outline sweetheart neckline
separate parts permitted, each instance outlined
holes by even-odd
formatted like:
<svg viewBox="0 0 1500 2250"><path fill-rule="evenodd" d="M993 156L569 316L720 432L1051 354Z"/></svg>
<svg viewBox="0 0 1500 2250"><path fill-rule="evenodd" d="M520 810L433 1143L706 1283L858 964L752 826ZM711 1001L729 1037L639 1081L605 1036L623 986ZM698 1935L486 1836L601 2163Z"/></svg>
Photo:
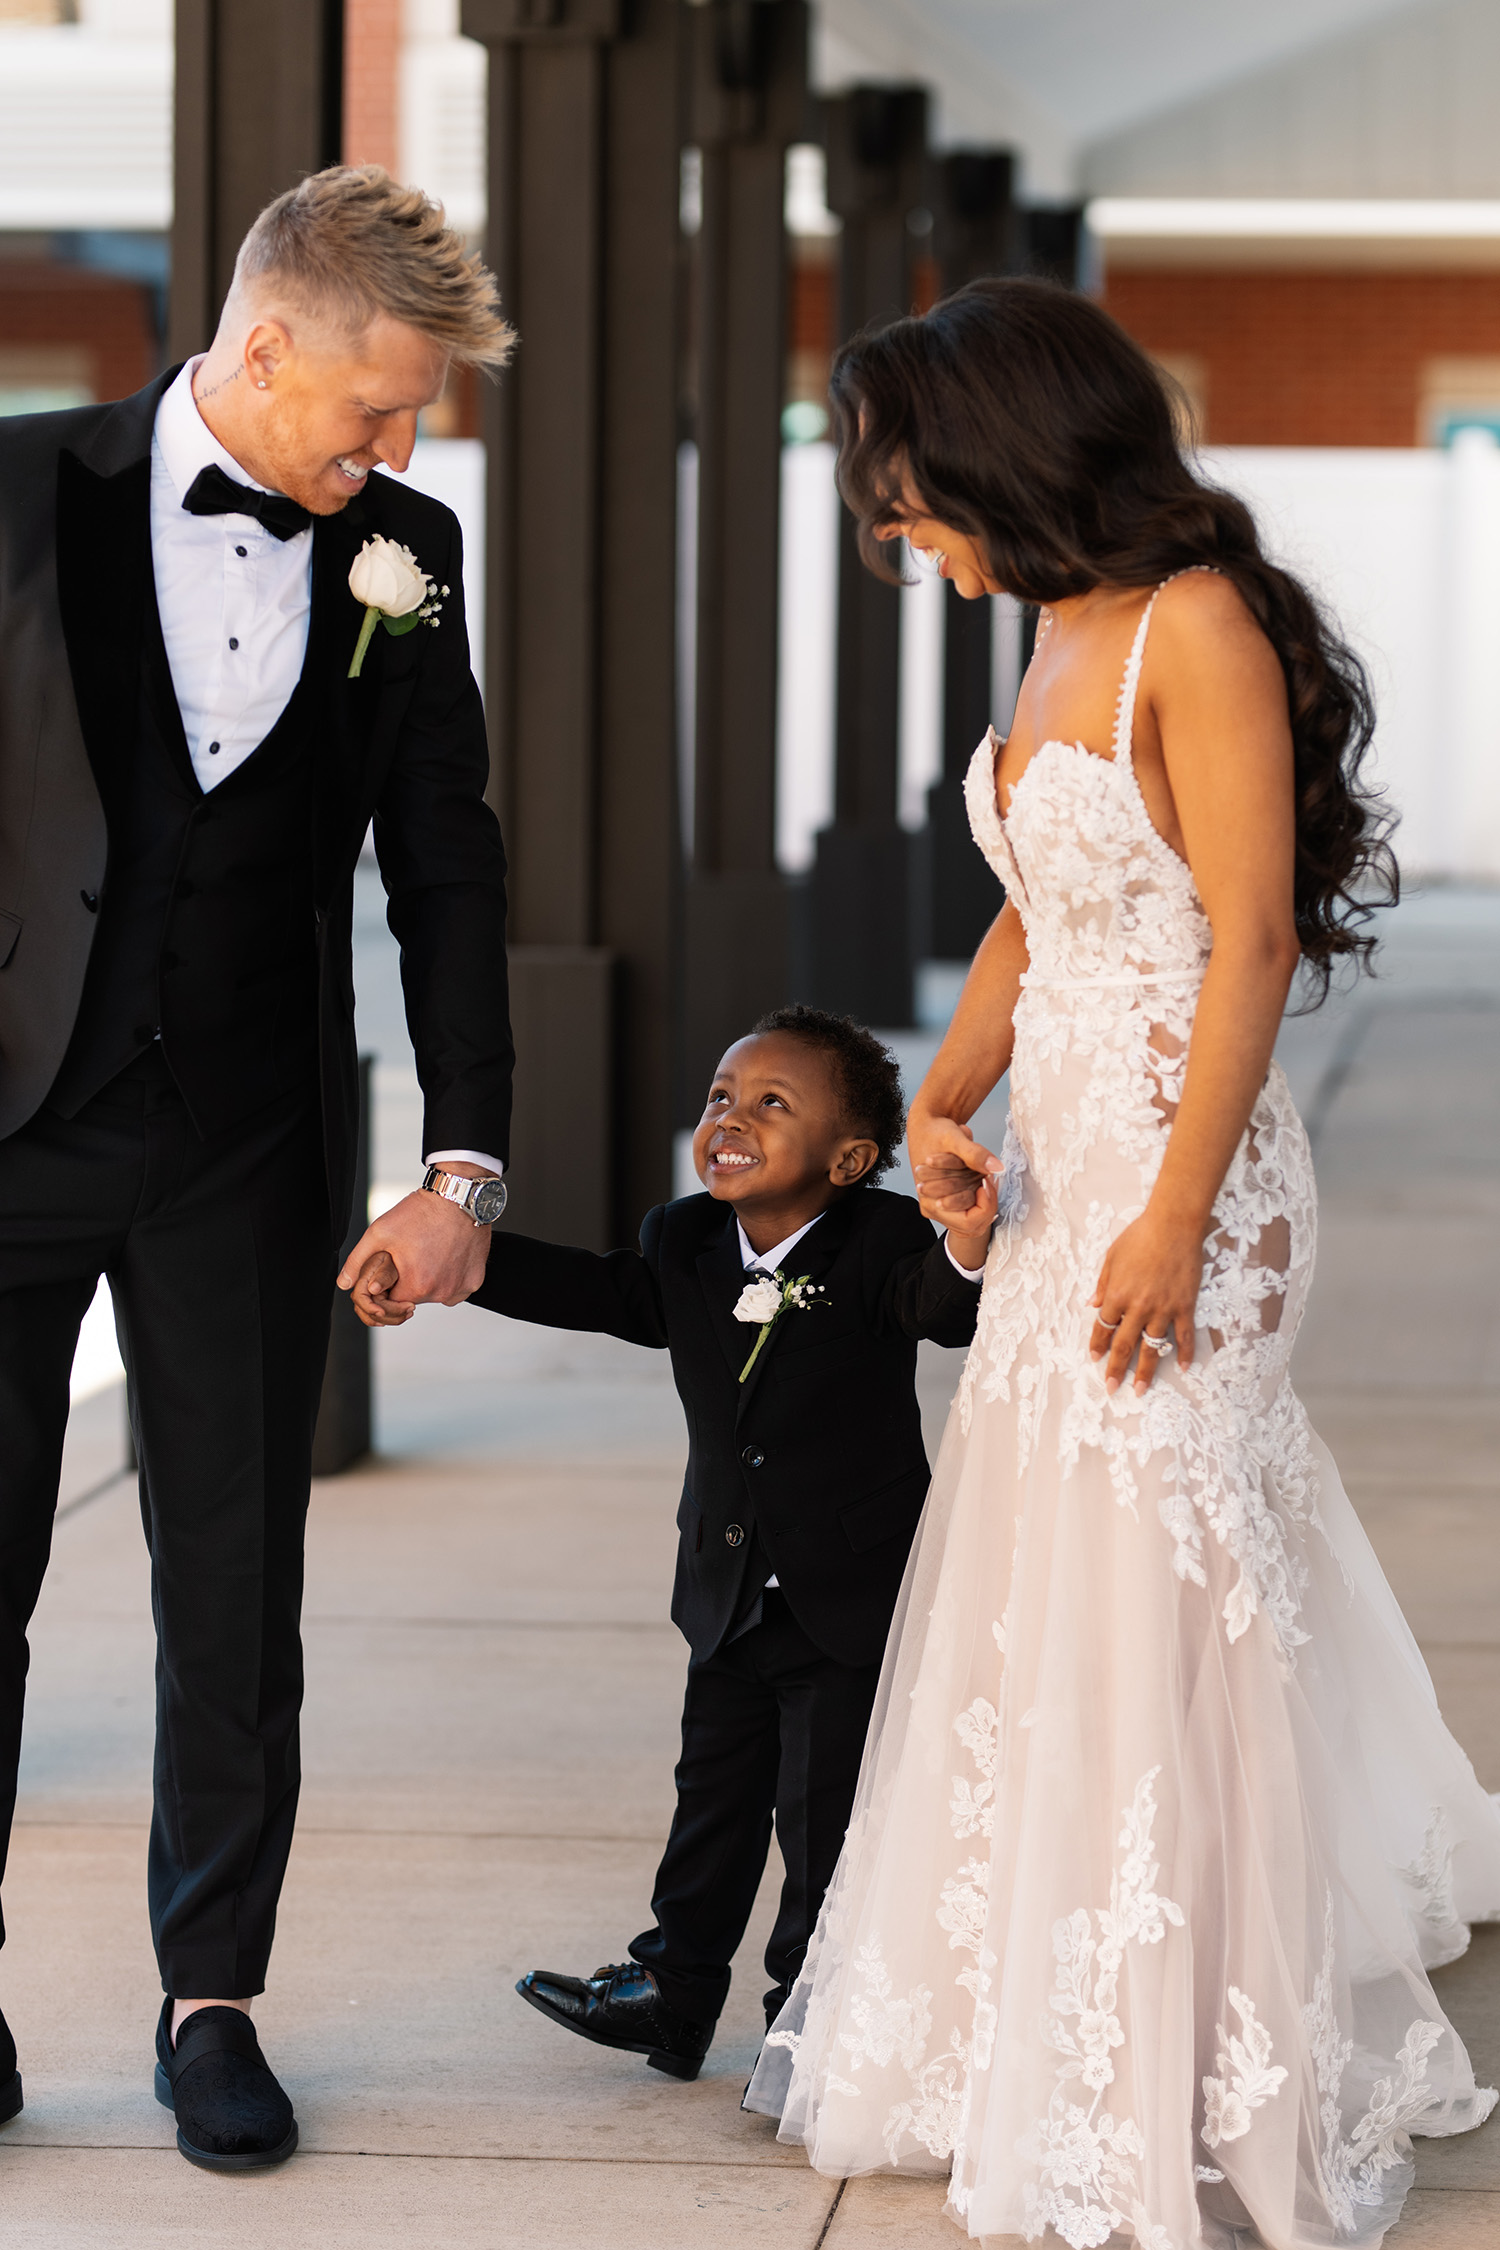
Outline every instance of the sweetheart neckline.
<svg viewBox="0 0 1500 2250"><path fill-rule="evenodd" d="M1048 738L1036 747L1012 788L1009 812L1001 809L997 765L998 755L1005 744L991 724L985 741L978 748L990 751L991 793L997 823L1009 847L1008 823L1015 810L1017 796L1043 755L1052 748L1073 751L1104 767L1125 772L1151 839L1168 855L1174 866L1186 873L1196 892L1196 880L1187 860L1160 832L1147 806L1131 761L1122 762L1117 754L1093 751L1079 739Z"/></svg>

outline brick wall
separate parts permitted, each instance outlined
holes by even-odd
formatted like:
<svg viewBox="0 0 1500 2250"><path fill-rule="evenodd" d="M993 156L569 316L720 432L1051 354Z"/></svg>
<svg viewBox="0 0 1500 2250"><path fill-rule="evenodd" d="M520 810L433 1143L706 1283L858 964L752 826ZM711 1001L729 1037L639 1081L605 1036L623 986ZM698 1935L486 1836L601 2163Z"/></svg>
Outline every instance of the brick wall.
<svg viewBox="0 0 1500 2250"><path fill-rule="evenodd" d="M1202 365L1207 439L1220 444L1405 447L1418 443L1424 365L1438 358L1500 358L1500 273L1354 273L1129 270L1109 275L1104 302L1117 319L1152 353Z"/></svg>
<svg viewBox="0 0 1500 2250"><path fill-rule="evenodd" d="M143 286L117 277L35 259L0 260L0 346L18 350L74 347L87 351L94 396L101 400L127 396L151 380L158 369L149 294Z"/></svg>
<svg viewBox="0 0 1500 2250"><path fill-rule="evenodd" d="M345 0L344 159L351 164L376 163L399 177L398 118L398 90L401 37L401 0Z"/></svg>

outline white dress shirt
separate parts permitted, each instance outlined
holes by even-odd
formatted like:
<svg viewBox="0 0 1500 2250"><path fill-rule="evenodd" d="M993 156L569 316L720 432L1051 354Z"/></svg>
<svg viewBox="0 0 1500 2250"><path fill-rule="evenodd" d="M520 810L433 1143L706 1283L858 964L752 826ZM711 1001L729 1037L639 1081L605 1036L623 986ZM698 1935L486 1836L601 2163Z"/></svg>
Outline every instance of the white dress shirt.
<svg viewBox="0 0 1500 2250"><path fill-rule="evenodd" d="M191 515L182 504L199 471L212 464L239 484L268 491L221 445L202 418L191 388L202 355L188 362L163 395L157 410L151 451L150 528L154 583L167 657L195 776L206 794L233 772L266 738L290 699L303 669L310 624L313 535L310 528L281 541L252 515ZM451 1149L428 1152L424 1163L469 1162L500 1174L499 1162L481 1151Z"/></svg>
<svg viewBox="0 0 1500 2250"><path fill-rule="evenodd" d="M764 1255L754 1251L740 1221L736 1221L742 1262L746 1271L763 1271L768 1275L773 1274L793 1248L817 1222L816 1218L796 1230Z"/></svg>
<svg viewBox="0 0 1500 2250"><path fill-rule="evenodd" d="M150 510L153 569L163 636L194 771L203 790L208 793L238 767L268 735L290 698L303 668L309 628L313 537L310 527L283 542L246 514L196 516L182 504L199 471L213 464L238 483L266 491L219 443L202 419L191 391L198 359L190 360L159 401L152 444Z"/></svg>

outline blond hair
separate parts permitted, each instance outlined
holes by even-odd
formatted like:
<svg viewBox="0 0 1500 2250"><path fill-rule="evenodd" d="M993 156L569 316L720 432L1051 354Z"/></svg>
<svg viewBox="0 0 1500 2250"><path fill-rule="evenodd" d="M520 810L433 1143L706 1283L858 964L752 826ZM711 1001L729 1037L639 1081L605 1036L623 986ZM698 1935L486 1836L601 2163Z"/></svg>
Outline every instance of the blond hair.
<svg viewBox="0 0 1500 2250"><path fill-rule="evenodd" d="M402 186L378 165L328 167L280 195L262 211L243 241L236 262L231 297L260 297L270 283L292 308L352 339L382 314L422 333L460 364L497 368L507 361L517 338L500 311L498 285L477 254L466 254L463 236L447 225L443 208L418 188Z"/></svg>

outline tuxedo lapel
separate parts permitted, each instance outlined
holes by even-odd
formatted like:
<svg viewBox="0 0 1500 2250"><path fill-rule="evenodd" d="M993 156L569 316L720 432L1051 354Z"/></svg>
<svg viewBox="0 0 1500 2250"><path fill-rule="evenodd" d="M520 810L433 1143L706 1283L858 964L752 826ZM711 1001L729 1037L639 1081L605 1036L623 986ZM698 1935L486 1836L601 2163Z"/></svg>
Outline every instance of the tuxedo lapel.
<svg viewBox="0 0 1500 2250"><path fill-rule="evenodd" d="M733 1308L749 1278L744 1268L733 1209L725 1209L722 1229L698 1255L697 1268L709 1316L739 1389L737 1419L757 1389L784 1329L793 1320L817 1317L812 1310L789 1309L781 1315L761 1349L747 1378L739 1385L739 1377L756 1344L758 1326L734 1319ZM850 1195L824 1213L783 1263L784 1278L789 1281L805 1275L818 1284L836 1261L849 1237L855 1217L855 1198Z"/></svg>
<svg viewBox="0 0 1500 2250"><path fill-rule="evenodd" d="M816 1287L832 1267L848 1239L854 1215L854 1196L847 1196L824 1212L780 1266L786 1282L807 1278ZM758 1355L754 1366L741 1389L739 1411L741 1415L756 1390L777 1347L792 1322L818 1317L814 1305L805 1309L792 1307L783 1312ZM756 1330L747 1330L753 1346Z"/></svg>
<svg viewBox="0 0 1500 2250"><path fill-rule="evenodd" d="M720 1216L720 1224L707 1245L697 1256L696 1265L708 1315L733 1377L737 1380L754 1344L756 1328L733 1318L733 1307L746 1283L733 1208L724 1208Z"/></svg>
<svg viewBox="0 0 1500 2250"><path fill-rule="evenodd" d="M364 541L379 530L369 498L360 494L336 515L314 519L311 611L307 668L321 710L318 788L319 891L322 896L346 866L351 842L356 850L374 806L395 743L414 672L416 652L408 639L375 632L358 679L347 677L365 612L349 588L349 573Z"/></svg>
<svg viewBox="0 0 1500 2250"><path fill-rule="evenodd" d="M150 452L156 413L162 395L180 369L173 367L147 388L105 409L76 449L59 454L56 514L57 585L60 620L85 746L102 795L115 785L134 737L145 604L150 590Z"/></svg>
<svg viewBox="0 0 1500 2250"><path fill-rule="evenodd" d="M68 452L58 456L57 561L59 613L85 746L102 796L107 803L115 792L135 734L142 643L151 570L149 518L150 463L148 450L124 468L103 475Z"/></svg>

